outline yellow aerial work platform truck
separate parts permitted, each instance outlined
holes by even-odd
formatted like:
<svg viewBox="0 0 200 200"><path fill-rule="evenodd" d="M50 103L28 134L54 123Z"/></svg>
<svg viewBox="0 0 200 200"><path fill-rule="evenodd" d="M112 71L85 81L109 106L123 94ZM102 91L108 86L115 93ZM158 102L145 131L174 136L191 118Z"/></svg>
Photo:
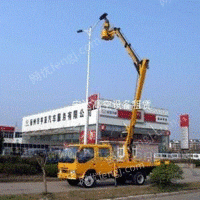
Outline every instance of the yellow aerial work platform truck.
<svg viewBox="0 0 200 200"><path fill-rule="evenodd" d="M136 123L137 115L137 108L136 103L141 99L141 95L144 83L146 72L148 68L149 59L139 60L136 54L131 47L131 46L126 40L119 28L110 28L110 24L107 18L107 13L104 13L100 18L100 20L105 20L103 29L101 34L101 38L108 41L113 39L115 35L121 40L123 45L132 59L136 68L138 75L138 80L136 89L135 100L135 104L132 110L132 115L129 127L127 127L127 136L124 145L125 157L119 161L114 154L112 146L109 144L78 144L70 145L61 153L60 160L58 164L58 178L67 180L70 185L77 185L80 181L84 187L93 187L98 179L105 178L114 178L116 183L124 184L126 180L131 180L135 184L140 185L144 184L145 180L147 176L152 170L155 166L160 165L160 161L141 161L133 157L132 148L134 129Z"/></svg>

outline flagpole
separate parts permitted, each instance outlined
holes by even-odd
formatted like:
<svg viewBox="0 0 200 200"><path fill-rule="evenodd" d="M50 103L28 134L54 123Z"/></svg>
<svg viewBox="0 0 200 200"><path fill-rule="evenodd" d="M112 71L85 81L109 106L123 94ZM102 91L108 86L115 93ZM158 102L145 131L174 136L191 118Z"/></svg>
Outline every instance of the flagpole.
<svg viewBox="0 0 200 200"><path fill-rule="evenodd" d="M97 101L97 110L96 123L96 135L95 144L98 144L98 140L99 126L99 102L100 96L98 92Z"/></svg>

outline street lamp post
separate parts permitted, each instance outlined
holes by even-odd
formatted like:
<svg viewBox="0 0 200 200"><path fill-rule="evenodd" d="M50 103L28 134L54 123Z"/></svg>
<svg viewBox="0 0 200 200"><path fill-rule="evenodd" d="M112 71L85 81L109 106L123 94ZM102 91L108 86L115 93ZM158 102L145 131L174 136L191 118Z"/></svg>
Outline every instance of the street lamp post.
<svg viewBox="0 0 200 200"><path fill-rule="evenodd" d="M89 38L88 47L88 54L87 71L87 76L86 93L86 107L85 112L86 110L85 115L85 122L84 139L84 144L87 144L87 140L88 126L88 120L89 122L88 113L88 103L89 87L90 71L90 65L91 49L91 38L92 32L96 26L97 26L101 19L102 21L107 15L105 12L104 14L100 16L99 20L92 26L88 27L90 28L86 30L83 30L81 29L76 32L78 33L86 32L87 33Z"/></svg>

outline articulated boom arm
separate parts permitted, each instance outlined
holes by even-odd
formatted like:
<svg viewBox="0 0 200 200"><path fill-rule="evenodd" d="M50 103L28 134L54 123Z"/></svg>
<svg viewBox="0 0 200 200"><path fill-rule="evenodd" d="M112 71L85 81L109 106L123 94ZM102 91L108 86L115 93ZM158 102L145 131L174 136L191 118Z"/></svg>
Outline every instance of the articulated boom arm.
<svg viewBox="0 0 200 200"><path fill-rule="evenodd" d="M132 50L130 42L129 45L126 40L120 31L120 28L115 28L115 33L121 40L128 53L132 59L136 68L136 69L139 74L139 66L140 62L134 51Z"/></svg>
<svg viewBox="0 0 200 200"><path fill-rule="evenodd" d="M139 74L139 67L140 61L139 59L131 47L131 44L127 42L125 38L122 33L121 34L120 28L116 28L116 27L112 29L108 29L110 28L110 25L108 19L106 19L104 25L104 29L103 29L101 34L101 38L105 40L112 40L114 37L114 35L117 35L120 39L123 45L126 49L128 53L132 59L136 68L136 69Z"/></svg>
<svg viewBox="0 0 200 200"><path fill-rule="evenodd" d="M112 40L116 34L119 37L122 43L126 49L133 61L137 71L139 75L138 80L135 97L135 105L134 105L132 110L132 114L129 127L127 129L127 135L125 143L125 158L131 160L133 156L132 153L132 146L134 130L137 118L137 104L141 97L142 92L146 74L146 69L147 71L149 61L148 59L144 59L140 61L139 59L131 47L131 44L128 44L128 43L123 35L120 31L120 28L116 28L110 29L110 25L108 19L106 18L107 14L106 14L104 18L105 19L104 28L102 31L101 36L102 39L107 40Z"/></svg>

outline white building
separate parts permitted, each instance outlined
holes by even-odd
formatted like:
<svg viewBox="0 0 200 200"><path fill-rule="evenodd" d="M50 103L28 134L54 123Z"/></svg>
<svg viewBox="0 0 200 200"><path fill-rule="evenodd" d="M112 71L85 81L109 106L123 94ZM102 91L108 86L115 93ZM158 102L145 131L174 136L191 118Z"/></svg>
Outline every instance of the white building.
<svg viewBox="0 0 200 200"><path fill-rule="evenodd" d="M19 153L21 144L22 144L22 132L16 131L16 127L10 126L0 126L0 135L3 136L3 148L1 153L4 155L9 154L15 154Z"/></svg>
<svg viewBox="0 0 200 200"><path fill-rule="evenodd" d="M62 146L66 143L78 143L83 134L85 122L84 114L86 109L86 103L82 102L75 102L70 106L69 106L24 117L22 122L23 142L26 143L40 143L47 144L51 146ZM93 108L89 112L89 125L88 142L90 143L95 142L96 132L98 133L98 142L103 141L115 141L115 144L121 144L125 139L126 134L123 134L130 122L132 104L128 102L121 102L117 101L100 99L93 102ZM170 134L168 125L168 110L152 108L148 107L148 108L139 109L137 117L138 119L135 127L134 140L134 148L137 155L141 152L158 152L158 148L168 147Z"/></svg>

